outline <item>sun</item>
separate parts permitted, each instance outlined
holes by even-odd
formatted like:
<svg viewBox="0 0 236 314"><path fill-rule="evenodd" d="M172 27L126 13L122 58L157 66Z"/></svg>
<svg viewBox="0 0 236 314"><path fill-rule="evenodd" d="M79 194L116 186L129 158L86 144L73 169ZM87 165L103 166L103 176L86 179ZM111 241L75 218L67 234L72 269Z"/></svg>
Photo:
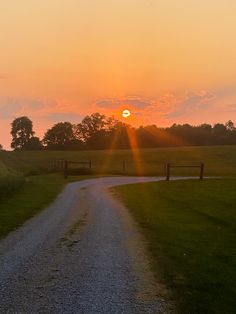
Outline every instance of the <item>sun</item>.
<svg viewBox="0 0 236 314"><path fill-rule="evenodd" d="M130 110L126 109L122 111L122 116L125 118L127 118L131 116L131 114Z"/></svg>

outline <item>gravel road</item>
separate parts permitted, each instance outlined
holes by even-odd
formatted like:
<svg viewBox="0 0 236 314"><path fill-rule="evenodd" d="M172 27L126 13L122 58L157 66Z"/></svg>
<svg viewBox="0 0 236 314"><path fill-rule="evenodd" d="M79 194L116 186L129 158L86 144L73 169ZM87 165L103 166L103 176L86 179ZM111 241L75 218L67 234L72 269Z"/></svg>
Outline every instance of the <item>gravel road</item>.
<svg viewBox="0 0 236 314"><path fill-rule="evenodd" d="M112 186L140 182L157 181L162 178L112 177L80 181L68 184L52 205L27 222L19 229L0 242L0 313L107 313L111 314L120 313L167 313L171 312L163 296L163 288L156 283L150 270L148 260L145 253L144 242L127 210L119 201L114 199L108 189Z"/></svg>

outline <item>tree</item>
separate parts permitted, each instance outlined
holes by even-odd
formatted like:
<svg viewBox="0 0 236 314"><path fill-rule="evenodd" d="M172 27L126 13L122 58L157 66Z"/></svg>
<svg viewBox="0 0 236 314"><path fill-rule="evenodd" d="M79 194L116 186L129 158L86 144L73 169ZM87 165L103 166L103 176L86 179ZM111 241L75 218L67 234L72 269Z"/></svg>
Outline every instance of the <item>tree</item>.
<svg viewBox="0 0 236 314"><path fill-rule="evenodd" d="M31 137L24 147L25 150L29 150L34 151L42 150L43 148L43 146L39 138L34 136L32 137Z"/></svg>
<svg viewBox="0 0 236 314"><path fill-rule="evenodd" d="M3 147L1 143L0 146L0 150L3 150Z"/></svg>
<svg viewBox="0 0 236 314"><path fill-rule="evenodd" d="M218 123L214 125L213 129L213 133L217 135L224 135L224 134L226 130L226 126L224 124Z"/></svg>
<svg viewBox="0 0 236 314"><path fill-rule="evenodd" d="M226 122L225 125L226 129L229 131L235 131L235 127L234 123L230 120Z"/></svg>
<svg viewBox="0 0 236 314"><path fill-rule="evenodd" d="M34 134L32 121L27 117L25 116L21 116L23 117L15 118L11 125L12 127L11 131L12 139L11 147L16 150L20 150L25 149L28 143L33 136Z"/></svg>
<svg viewBox="0 0 236 314"><path fill-rule="evenodd" d="M132 130L131 131L129 134L132 133L134 136L135 132L135 129L131 127L131 126L119 121L114 121L114 124L110 127L108 132L109 136L109 143L108 147L112 149L128 149L131 147L130 144L130 138L129 140L128 130Z"/></svg>
<svg viewBox="0 0 236 314"><path fill-rule="evenodd" d="M95 134L98 133L98 132L106 129L106 126L108 122L105 115L101 115L100 113L93 113L92 115L88 116L85 117L80 124L77 125L77 129L76 134L77 134L77 138L85 142L86 141Z"/></svg>
<svg viewBox="0 0 236 314"><path fill-rule="evenodd" d="M46 132L43 139L43 143L45 144L48 149L63 150L75 149L76 146L79 146L80 142L80 141L76 140L75 134L74 127L70 122L59 122Z"/></svg>

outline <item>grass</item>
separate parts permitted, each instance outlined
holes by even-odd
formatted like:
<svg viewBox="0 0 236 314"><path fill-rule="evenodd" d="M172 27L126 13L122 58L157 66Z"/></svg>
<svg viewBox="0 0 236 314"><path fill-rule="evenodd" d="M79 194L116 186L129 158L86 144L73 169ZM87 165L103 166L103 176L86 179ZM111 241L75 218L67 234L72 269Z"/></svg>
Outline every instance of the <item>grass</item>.
<svg viewBox="0 0 236 314"><path fill-rule="evenodd" d="M10 195L18 190L23 186L25 182L25 178L22 176L10 175L0 176L0 200L3 198L10 196Z"/></svg>
<svg viewBox="0 0 236 314"><path fill-rule="evenodd" d="M202 161L206 164L206 175L221 176L236 176L236 146L206 146L202 147L198 147L159 148L155 149L144 149L134 152L127 150L103 151L65 151L61 152L51 151L29 152L10 152L0 151L0 176L1 174L1 163L4 167L5 171L11 169L16 172L26 175L35 175L49 172L51 161L57 159L65 159L73 161L92 161L92 169L94 173L111 174L118 174L123 173L123 160L126 160L126 174L129 175L143 174L148 175L164 175L164 165L166 162L183 163L194 163ZM180 174L189 175L198 174L199 170L187 169L175 169L173 174Z"/></svg>
<svg viewBox="0 0 236 314"><path fill-rule="evenodd" d="M125 203L133 214L149 244L153 268L160 280L160 272L162 280L172 289L179 313L225 313L235 313L236 305L236 248L235 244L236 234L236 180L226 179L222 180L190 181L191 180L139 184L117 187L114 191Z"/></svg>
<svg viewBox="0 0 236 314"><path fill-rule="evenodd" d="M60 192L66 183L73 181L78 181L82 179L90 178L90 176L74 177L70 178L70 180L65 180L60 174L50 174L48 175L32 176L25 179L19 177L7 178L9 184L6 184L5 177L4 194L1 184L2 180L0 180L0 187L2 195L0 199L0 238L4 237L10 232L22 225L25 221L33 216L52 202Z"/></svg>
<svg viewBox="0 0 236 314"><path fill-rule="evenodd" d="M229 178L236 176L236 146L207 146L203 147L191 147L148 149L133 152L129 150L101 151L53 152L0 152L0 239L21 225L28 219L52 202L61 190L67 181L59 174L49 174L51 161L57 159L65 159L73 161L92 161L92 169L94 174L120 174L123 170L123 160L126 160L126 175L164 175L164 166L165 162L184 163L188 164L203 161L206 167L205 175L229 177L223 180L164 182L142 184L116 188L117 192L124 200L133 213L149 242L150 251L153 258L153 267L157 274L163 273L162 278L171 289L178 303L179 313L235 313L236 303L236 262L235 237L236 223L235 219L236 199L236 181ZM198 175L198 170L186 169L175 169L172 175ZM70 181L88 177L69 177Z"/></svg>
<svg viewBox="0 0 236 314"><path fill-rule="evenodd" d="M0 159L0 176L5 176L10 175L12 174L12 170L6 166L5 161L4 161ZM0 154L1 156L1 151Z"/></svg>
<svg viewBox="0 0 236 314"><path fill-rule="evenodd" d="M53 201L56 196L60 191L65 183L63 177L58 175L43 175L41 176L28 177L22 185L15 190L11 192L11 196L7 192L0 200L0 238L6 235L11 231L17 228L21 225L28 219L36 214L39 210L43 208Z"/></svg>

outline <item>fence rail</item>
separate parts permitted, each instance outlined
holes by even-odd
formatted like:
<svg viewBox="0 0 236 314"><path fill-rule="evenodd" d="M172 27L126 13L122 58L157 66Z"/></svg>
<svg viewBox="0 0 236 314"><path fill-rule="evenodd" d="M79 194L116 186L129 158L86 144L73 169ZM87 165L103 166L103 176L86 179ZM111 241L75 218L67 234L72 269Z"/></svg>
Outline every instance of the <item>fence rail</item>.
<svg viewBox="0 0 236 314"><path fill-rule="evenodd" d="M51 161L50 160L49 169L50 170L60 170L64 169L64 164L65 160L63 159L55 159Z"/></svg>
<svg viewBox="0 0 236 314"><path fill-rule="evenodd" d="M112 166L105 169L105 174L120 174L129 175L127 174L136 175L163 175L163 165L164 167L164 175L169 182L171 175L171 168L199 168L199 179L203 181L205 167L203 162L197 163L182 164L172 163L159 163L161 164L154 163L150 165L142 164L142 173L140 170L139 163L138 165L133 161L121 160L116 161ZM56 171L62 171L66 179L70 175L80 174L79 171L81 171L81 174L86 174L91 173L92 165L92 161L75 161L60 159L55 159L50 162L49 166L49 170ZM98 173L102 170L104 165L95 162L93 166L93 170ZM81 165L81 167L76 167L76 165Z"/></svg>
<svg viewBox="0 0 236 314"><path fill-rule="evenodd" d="M91 160L89 161L71 161L65 160L64 163L64 177L67 178L69 174L71 174L69 166L69 164L85 165L87 165L87 168L91 170L92 168L92 164Z"/></svg>
<svg viewBox="0 0 236 314"><path fill-rule="evenodd" d="M166 163L165 167L166 169L166 180L169 181L170 179L171 172L171 168L199 168L200 171L199 178L202 181L204 177L204 168L205 166L203 162L202 162L198 164L181 165L169 163Z"/></svg>

